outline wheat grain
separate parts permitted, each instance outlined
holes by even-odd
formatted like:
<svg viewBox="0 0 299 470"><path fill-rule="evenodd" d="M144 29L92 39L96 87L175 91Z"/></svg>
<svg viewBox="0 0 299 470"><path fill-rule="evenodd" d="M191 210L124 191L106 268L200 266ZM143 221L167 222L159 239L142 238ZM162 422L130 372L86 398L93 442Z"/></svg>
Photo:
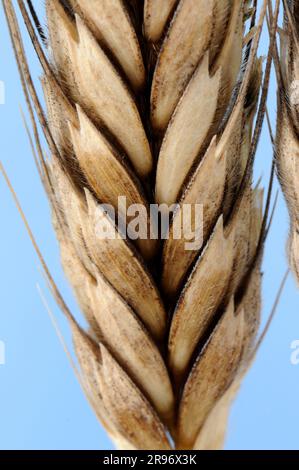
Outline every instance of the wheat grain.
<svg viewBox="0 0 299 470"><path fill-rule="evenodd" d="M68 312L76 352L82 370L84 387L97 415L118 447L133 449L219 448L223 445L229 406L235 394L259 325L261 273L259 267L263 224L262 190L252 188L252 166L259 130L253 133L253 122L256 112L262 72L256 53L266 6L266 0L256 30L253 19L247 41L244 36L246 22L253 12L250 1L202 0L147 0L140 2L133 0L47 0L46 5L49 34L47 59L42 53L22 0L18 2L44 70L43 85L47 110L46 123L30 78L11 1L3 0L21 72L36 107L52 153L50 162L41 161L43 180L53 208L53 221L60 245L63 266L89 324L89 332L84 332ZM122 229L102 207L101 203L110 204L124 219L125 211L117 206L118 196L125 196L130 204L179 203L172 220L168 240L145 239L127 240L122 237ZM186 250L187 234L180 239L175 238L175 227L186 204L203 204L203 245L192 251ZM96 228L99 216L114 237L98 238ZM156 229L147 213L139 219L139 224L154 234ZM192 230L196 226L193 213Z"/></svg>
<svg viewBox="0 0 299 470"><path fill-rule="evenodd" d="M279 178L287 201L291 221L289 243L288 250L289 254L290 264L299 282L299 166L299 141L298 137L299 123L298 115L299 93L299 71L298 67L299 55L299 45L298 41L299 25L299 9L298 2L292 1L284 2L285 8L285 14L284 29L280 31L281 48L280 63L278 70L278 81L279 85L278 102L278 110L276 148L276 158Z"/></svg>

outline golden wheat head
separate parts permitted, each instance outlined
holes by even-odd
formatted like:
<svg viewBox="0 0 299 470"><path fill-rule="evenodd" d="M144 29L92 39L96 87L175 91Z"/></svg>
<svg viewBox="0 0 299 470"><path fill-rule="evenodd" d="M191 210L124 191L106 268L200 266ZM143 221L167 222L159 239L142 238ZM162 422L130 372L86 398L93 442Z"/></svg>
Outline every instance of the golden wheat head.
<svg viewBox="0 0 299 470"><path fill-rule="evenodd" d="M280 65L278 75L279 81L277 130L276 145L276 159L278 168L278 172L281 183L288 205L291 223L288 251L291 266L299 283L299 136L299 113L298 115L299 98L299 4L295 1L284 2L285 8L284 29L280 31L281 52L280 57Z"/></svg>
<svg viewBox="0 0 299 470"><path fill-rule="evenodd" d="M11 1L3 0L22 77L33 100L51 151L51 160L40 162L39 167L53 210L53 219L60 245L63 266L90 327L85 331L70 317L75 348L82 372L83 385L97 415L118 447L128 449L217 449L222 447L230 404L236 392L256 336L260 312L260 245L263 222L261 189L252 189L252 165L254 156L253 127L261 82L262 68L256 54L266 2L258 25L254 25L255 10L249 0L46 0L48 30L47 53L43 53L22 0L18 2L44 70L42 82L47 108L47 119L43 116L27 67ZM125 219L125 210L119 203L119 197L125 197L128 205L178 204L172 218L167 240L151 238L124 239L120 226L102 206L107 203L116 210L120 220ZM178 239L175 234L185 204L195 208L199 203L203 208L202 245L194 250L186 250L187 234ZM139 225L148 233L157 233L148 209L139 216ZM98 218L105 222L111 237L97 237ZM126 223L135 222L132 213Z"/></svg>

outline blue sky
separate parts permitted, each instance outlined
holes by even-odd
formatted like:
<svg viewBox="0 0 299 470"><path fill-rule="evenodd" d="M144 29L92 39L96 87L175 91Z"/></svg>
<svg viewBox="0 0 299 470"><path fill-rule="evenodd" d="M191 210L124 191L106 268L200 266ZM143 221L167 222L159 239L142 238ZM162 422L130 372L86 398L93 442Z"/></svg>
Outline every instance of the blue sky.
<svg viewBox="0 0 299 470"><path fill-rule="evenodd" d="M67 325L48 293L37 260L3 179L0 178L1 241L0 246L0 291L1 301L0 328L0 344L5 344L6 364L0 366L0 449L111 449L111 444L92 413L76 380L38 294L36 283L40 284L68 342L70 341ZM233 405L226 449L299 449L298 425L299 421L299 367L291 364L291 343L299 338L299 297L294 281L290 276L281 300L273 323L254 364L244 381L237 399ZM77 309L60 267L58 249L51 225L49 210L32 158L31 151L21 118L20 107L25 107L3 15L2 8L0 14L0 79L5 85L5 104L0 105L1 158L11 178L44 255L69 305L77 312ZM263 292L263 324L270 311L286 267L286 243L288 232L288 216L283 199L280 193L276 214L268 241L263 268L264 273ZM267 184L272 155L268 134L265 127L258 151L255 172L257 180L262 175L265 186ZM275 124L276 102L275 82L272 76L268 105L273 127ZM29 43L26 39L34 76L39 77L39 67ZM266 54L267 35L264 31L260 54Z"/></svg>

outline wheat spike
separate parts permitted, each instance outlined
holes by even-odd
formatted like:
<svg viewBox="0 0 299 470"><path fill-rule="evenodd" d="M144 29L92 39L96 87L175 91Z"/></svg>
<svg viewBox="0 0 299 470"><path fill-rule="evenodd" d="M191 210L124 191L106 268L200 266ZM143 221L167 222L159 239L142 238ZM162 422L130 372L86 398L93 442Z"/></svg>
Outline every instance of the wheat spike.
<svg viewBox="0 0 299 470"><path fill-rule="evenodd" d="M279 177L288 205L291 223L288 248L290 264L299 283L299 166L299 140L298 136L299 128L299 116L298 112L299 98L299 9L298 2L294 1L283 2L285 7L284 25L284 29L280 31L281 50L280 57L280 63L277 69L279 87L278 100L278 111L276 145L276 159Z"/></svg>
<svg viewBox="0 0 299 470"><path fill-rule="evenodd" d="M48 30L47 51L43 52L23 1L17 0L44 71L42 82L47 111L45 119L30 76L11 0L3 0L12 38L26 93L30 93L50 148L50 161L41 158L40 171L53 211L53 222L60 245L63 267L89 325L85 332L67 312L73 334L75 350L81 367L84 388L96 414L117 446L128 449L215 449L223 446L230 404L238 389L241 375L249 360L259 324L261 274L260 269L263 234L263 191L252 188L252 168L260 124L253 130L262 78L262 69L257 50L267 2L263 3L258 24L254 25L250 0L46 0ZM191 230L196 230L195 204L203 205L202 243L193 250L185 248L189 240L187 232L178 240L174 230L182 224L185 205L191 206ZM138 204L145 208L138 219L139 229L152 236L127 239L124 235L125 208L117 202L125 196L128 206ZM149 215L149 205L155 203L167 205L178 203L172 218L167 239L163 241L155 221ZM98 236L98 220L105 224L109 237ZM113 212L104 210L103 204L109 204L120 218L114 220ZM135 223L133 211L126 220L127 229Z"/></svg>

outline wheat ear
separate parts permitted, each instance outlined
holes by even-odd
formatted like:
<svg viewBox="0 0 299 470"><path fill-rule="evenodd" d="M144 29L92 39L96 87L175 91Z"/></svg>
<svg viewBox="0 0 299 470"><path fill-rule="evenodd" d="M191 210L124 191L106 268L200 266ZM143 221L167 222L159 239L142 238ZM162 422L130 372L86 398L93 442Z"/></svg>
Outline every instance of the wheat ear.
<svg viewBox="0 0 299 470"><path fill-rule="evenodd" d="M294 1L283 2L285 7L284 14L284 27L280 32L280 41L281 45L280 60L276 62L279 88L278 97L278 111L276 145L276 159L279 177L286 199L288 205L291 223L288 248L290 264L299 283L299 136L299 116L298 112L299 100L299 7L298 2Z"/></svg>
<svg viewBox="0 0 299 470"><path fill-rule="evenodd" d="M63 266L90 327L87 332L80 328L60 299L60 303L69 318L85 391L97 415L118 447L129 449L217 449L223 446L229 408L251 355L259 323L261 274L260 267L263 233L262 190L252 188L252 169L265 103L263 93L257 126L253 131L261 80L261 62L256 56L267 0L263 4L258 25L254 25L255 9L248 0L125 0L46 0L49 38L37 27L48 47L47 55L43 51L23 1L18 3L44 71L43 86L47 107L45 118L32 82L11 0L3 1L26 95L32 99L51 151L51 161L44 161L38 136L36 140L40 158L39 169L53 209L54 224L60 244ZM180 203L173 216L167 240L143 239L127 240L120 236L121 229L100 204L109 204L124 215L118 205L118 196L126 196L128 204ZM203 245L193 252L186 249L187 236L176 240L173 229L185 204L203 204ZM100 216L114 238L98 238L96 228ZM155 231L147 211L139 221L143 227ZM245 38L246 21L252 24Z"/></svg>

